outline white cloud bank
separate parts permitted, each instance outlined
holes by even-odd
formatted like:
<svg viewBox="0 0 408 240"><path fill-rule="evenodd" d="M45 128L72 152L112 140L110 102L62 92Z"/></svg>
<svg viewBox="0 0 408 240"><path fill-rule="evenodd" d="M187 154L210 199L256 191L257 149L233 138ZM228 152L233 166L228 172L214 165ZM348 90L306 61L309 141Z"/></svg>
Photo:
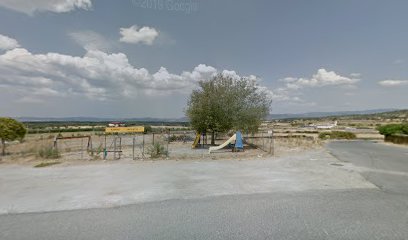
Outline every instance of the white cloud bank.
<svg viewBox="0 0 408 240"><path fill-rule="evenodd" d="M197 85L198 81L208 79L217 74L218 70L210 66L200 64L190 71L184 71L180 74L170 73L165 67L161 67L156 73L150 73L146 68L138 68L130 64L127 56L123 53L108 54L100 50L88 50L84 56L74 56L56 53L35 54L24 48L15 45L0 56L0 88L4 88L31 101L56 96L60 97L71 96L85 97L96 100L117 99L125 97L131 98L140 95L166 95L176 93L189 94ZM224 70L220 72L235 77L240 77L233 71ZM249 79L254 80L253 75Z"/></svg>
<svg viewBox="0 0 408 240"><path fill-rule="evenodd" d="M325 86L348 85L352 85L358 82L361 79L355 78L352 76L348 77L342 76L333 71L328 71L323 68L322 69L318 69L317 73L310 78L285 78L284 80L286 83L286 87L290 89L298 89L306 87L321 87Z"/></svg>
<svg viewBox="0 0 408 240"><path fill-rule="evenodd" d="M273 91L273 99L277 101L285 101L302 104L306 102L298 96L301 90L305 88L315 88L329 86L343 86L350 88L354 88L356 83L359 81L360 74L356 73L352 73L349 77L340 75L333 71L329 71L321 67L311 78L302 78L288 77L278 80L284 83L284 86L278 88Z"/></svg>
<svg viewBox="0 0 408 240"><path fill-rule="evenodd" d="M18 42L14 39L7 36L5 36L0 34L0 50L7 50L16 48L20 46Z"/></svg>
<svg viewBox="0 0 408 240"><path fill-rule="evenodd" d="M91 0L0 0L0 6L30 15L34 14L36 12L43 12L47 11L51 12L60 13L69 12L78 9L90 10L92 8L92 4Z"/></svg>
<svg viewBox="0 0 408 240"><path fill-rule="evenodd" d="M120 33L122 37L120 39L121 42L129 43L134 44L143 43L148 45L152 45L155 39L159 36L159 32L155 29L150 27L145 26L140 28L138 26L134 25L128 28L120 28Z"/></svg>
<svg viewBox="0 0 408 240"><path fill-rule="evenodd" d="M380 85L386 87L395 87L399 86L408 85L408 80L384 80L379 82Z"/></svg>

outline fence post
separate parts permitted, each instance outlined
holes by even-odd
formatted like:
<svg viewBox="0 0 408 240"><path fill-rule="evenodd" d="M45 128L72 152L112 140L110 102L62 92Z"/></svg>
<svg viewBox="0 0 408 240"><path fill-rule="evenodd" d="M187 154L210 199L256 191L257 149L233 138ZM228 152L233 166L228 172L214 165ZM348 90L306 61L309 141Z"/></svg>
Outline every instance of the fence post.
<svg viewBox="0 0 408 240"><path fill-rule="evenodd" d="M169 155L169 151L168 153L169 148L170 136L169 132L171 131L169 131L167 135L167 144L166 157L170 156Z"/></svg>
<svg viewBox="0 0 408 240"><path fill-rule="evenodd" d="M116 160L116 142L117 138L118 137L114 136L114 158L112 159Z"/></svg>
<svg viewBox="0 0 408 240"><path fill-rule="evenodd" d="M83 138L81 138L81 160L83 160Z"/></svg>
<svg viewBox="0 0 408 240"><path fill-rule="evenodd" d="M144 159L144 154L145 140L145 135L143 132L143 137L142 150L142 159Z"/></svg>
<svg viewBox="0 0 408 240"><path fill-rule="evenodd" d="M122 140L121 142L122 138L120 136L119 139L119 150L118 154L119 158L117 159L121 159L122 151Z"/></svg>
<svg viewBox="0 0 408 240"><path fill-rule="evenodd" d="M155 134L153 133L152 139L154 139L152 141L152 145L154 145Z"/></svg>
<svg viewBox="0 0 408 240"><path fill-rule="evenodd" d="M135 153L135 135L133 138L132 153L132 159L135 160L134 151Z"/></svg>
<svg viewBox="0 0 408 240"><path fill-rule="evenodd" d="M107 148L106 144L107 146L106 132L104 135L104 148L103 157L104 155L103 159L106 160L107 155L107 151L106 146Z"/></svg>
<svg viewBox="0 0 408 240"><path fill-rule="evenodd" d="M274 156L275 155L275 151L274 138L274 133L272 129L272 140L273 150L272 155Z"/></svg>

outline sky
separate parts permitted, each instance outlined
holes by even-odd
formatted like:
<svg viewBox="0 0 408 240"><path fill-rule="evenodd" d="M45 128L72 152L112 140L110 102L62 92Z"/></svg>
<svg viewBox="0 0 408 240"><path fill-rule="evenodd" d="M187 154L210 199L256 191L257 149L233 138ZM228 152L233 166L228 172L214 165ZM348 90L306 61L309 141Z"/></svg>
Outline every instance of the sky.
<svg viewBox="0 0 408 240"><path fill-rule="evenodd" d="M63 117L149 117L172 118L183 117L188 97L199 81L209 79L216 74L256 79L260 88L268 92L273 101L271 109L272 113L290 113L344 111L391 108L408 108L408 1L343 0L339 1L315 0L283 0L279 1L261 0L123 0L119 1L93 0L0 0L0 116Z"/></svg>

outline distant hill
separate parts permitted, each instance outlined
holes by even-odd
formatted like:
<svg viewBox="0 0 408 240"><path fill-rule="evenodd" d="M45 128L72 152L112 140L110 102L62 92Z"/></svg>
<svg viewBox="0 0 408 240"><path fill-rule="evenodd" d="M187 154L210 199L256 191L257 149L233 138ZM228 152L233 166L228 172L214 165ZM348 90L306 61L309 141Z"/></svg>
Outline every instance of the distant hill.
<svg viewBox="0 0 408 240"><path fill-rule="evenodd" d="M295 114L271 114L268 118L269 120L292 119L317 119L322 118L333 117L345 119L379 119L377 118L390 119L401 118L408 119L408 110L382 109L374 109L376 110L353 111L325 112L315 112ZM142 118L108 118L86 117L66 117L60 118L38 117L17 117L18 120L24 122L94 122L92 123L99 122L103 123L115 121L128 122L159 123L185 123L189 121L186 117L178 118L152 118L148 117Z"/></svg>
<svg viewBox="0 0 408 240"><path fill-rule="evenodd" d="M271 114L268 118L272 120L283 119L289 119L320 118L328 117L341 116L348 116L365 115L376 114L380 113L393 112L397 110L395 109L375 109L373 110L353 111L349 111L327 112L311 112L307 113L291 114Z"/></svg>
<svg viewBox="0 0 408 240"><path fill-rule="evenodd" d="M86 117L64 117L60 118L42 117L18 117L15 119L17 119L22 122L101 122L101 123L117 121L124 122L188 122L187 118L152 118L148 117L142 118L108 118Z"/></svg>
<svg viewBox="0 0 408 240"><path fill-rule="evenodd" d="M354 119L358 120L363 119L402 119L408 120L408 109L404 109L406 110L398 110L386 112L377 113L367 114L360 114L348 115L340 116L341 119Z"/></svg>

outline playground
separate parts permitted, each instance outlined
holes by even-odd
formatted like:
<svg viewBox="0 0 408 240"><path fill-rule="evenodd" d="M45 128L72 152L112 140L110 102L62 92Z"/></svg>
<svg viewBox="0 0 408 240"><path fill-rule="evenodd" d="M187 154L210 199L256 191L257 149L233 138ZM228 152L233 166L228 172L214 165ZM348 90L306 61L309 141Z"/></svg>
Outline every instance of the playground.
<svg viewBox="0 0 408 240"><path fill-rule="evenodd" d="M34 164L46 161L56 161L60 163L73 163L77 164L88 163L94 163L112 161L190 160L205 159L215 160L220 159L237 159L260 158L272 156L281 156L319 147L319 143L315 139L302 137L288 138L274 138L273 134L267 130L252 134L233 132L229 134L217 134L214 147L210 145L208 135L199 134L194 131L173 131L169 130L151 133L122 133L86 132L51 134L29 134L23 143L15 142L9 144L8 149L9 155L2 159L1 163L26 164ZM46 153L56 151L57 156L38 156L41 151ZM159 146L162 153L157 156L152 156L152 151Z"/></svg>

